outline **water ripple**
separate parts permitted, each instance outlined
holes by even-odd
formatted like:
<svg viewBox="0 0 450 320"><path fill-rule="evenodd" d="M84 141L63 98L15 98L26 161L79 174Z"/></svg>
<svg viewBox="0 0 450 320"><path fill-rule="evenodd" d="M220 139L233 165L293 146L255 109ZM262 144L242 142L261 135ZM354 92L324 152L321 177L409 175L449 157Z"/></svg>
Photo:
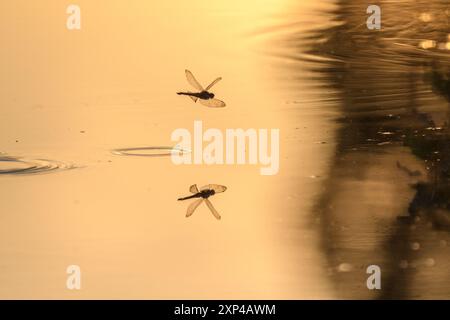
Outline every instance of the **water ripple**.
<svg viewBox="0 0 450 320"><path fill-rule="evenodd" d="M75 166L52 160L42 159L30 159L18 157L9 156L4 154L0 154L0 175L28 175L41 174L59 171L63 170L67 170L74 169Z"/></svg>
<svg viewBox="0 0 450 320"><path fill-rule="evenodd" d="M148 147L139 147L127 148L115 149L111 151L115 155L127 156L148 157L161 157L170 156L174 153L180 155L191 152L189 150L185 150L177 147L163 146L150 146Z"/></svg>

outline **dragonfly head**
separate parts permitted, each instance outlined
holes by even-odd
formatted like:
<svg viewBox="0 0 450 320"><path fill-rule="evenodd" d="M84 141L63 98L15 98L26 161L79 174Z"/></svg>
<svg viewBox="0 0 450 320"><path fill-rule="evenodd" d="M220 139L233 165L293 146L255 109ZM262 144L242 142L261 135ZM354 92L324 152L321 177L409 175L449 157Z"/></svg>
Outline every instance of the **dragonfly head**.
<svg viewBox="0 0 450 320"><path fill-rule="evenodd" d="M213 93L209 93L209 96L211 99L215 97L215 95Z"/></svg>

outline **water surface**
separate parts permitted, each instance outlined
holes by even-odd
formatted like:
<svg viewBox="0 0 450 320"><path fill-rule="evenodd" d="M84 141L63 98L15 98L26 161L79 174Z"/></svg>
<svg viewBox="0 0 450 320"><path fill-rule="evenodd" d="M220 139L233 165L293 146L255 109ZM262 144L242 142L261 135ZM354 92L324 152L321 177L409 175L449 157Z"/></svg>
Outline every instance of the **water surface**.
<svg viewBox="0 0 450 320"><path fill-rule="evenodd" d="M82 10L82 31L68 31L65 27L65 5L47 1L31 2L22 0L0 4L0 30L3 49L0 53L0 152L0 182L0 298L170 298L174 299L263 298L448 298L449 239L448 185L449 161L448 134L450 11L446 1L378 1L382 7L382 31L370 31L365 25L367 1L184 1L171 2L137 1L77 1ZM194 120L202 120L205 128L281 128L279 175L261 177L258 165L175 166L168 155L174 145L169 136L177 128L193 130ZM175 201L193 184L226 184L228 191L213 198L222 220L217 222L203 206L189 219L184 218L188 203ZM188 67L203 84L223 76L213 91L228 104L224 109L208 109L175 94L189 88L183 73ZM82 291L66 290L66 267L75 263L82 269ZM382 291L368 291L366 268L374 263L382 268Z"/></svg>

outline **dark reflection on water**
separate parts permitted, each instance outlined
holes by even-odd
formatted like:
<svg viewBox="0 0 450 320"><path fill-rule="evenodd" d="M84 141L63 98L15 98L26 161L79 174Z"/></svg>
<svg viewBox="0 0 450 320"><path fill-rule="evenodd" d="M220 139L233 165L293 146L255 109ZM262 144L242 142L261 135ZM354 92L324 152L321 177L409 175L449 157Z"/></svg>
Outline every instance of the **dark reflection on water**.
<svg viewBox="0 0 450 320"><path fill-rule="evenodd" d="M450 94L450 3L446 1L421 0L417 1L375 1L382 7L382 31L369 31L365 24L367 8L373 1L338 1L335 10L329 13L332 26L295 38L295 50L315 59L309 59L308 64L316 75L313 81L329 94L323 95L323 100L335 99L342 117L338 118L337 147L325 188L317 207L317 217L323 239L322 244L330 266L329 275L340 298L450 298L450 182L449 106ZM382 290L368 290L366 286L366 267L372 264L379 265L382 271Z"/></svg>

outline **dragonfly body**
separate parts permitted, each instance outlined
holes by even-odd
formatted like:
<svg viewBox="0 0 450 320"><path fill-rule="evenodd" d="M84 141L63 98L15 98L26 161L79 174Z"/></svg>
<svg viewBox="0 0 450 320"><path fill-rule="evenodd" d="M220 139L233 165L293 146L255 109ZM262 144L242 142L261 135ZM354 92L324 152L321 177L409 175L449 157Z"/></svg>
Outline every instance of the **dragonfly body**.
<svg viewBox="0 0 450 320"><path fill-rule="evenodd" d="M206 189L208 190L203 190L193 195L186 197L180 198L177 200L181 201L196 198L201 198L206 199L215 194L215 191L211 189Z"/></svg>
<svg viewBox="0 0 450 320"><path fill-rule="evenodd" d="M223 101L216 99L214 94L208 91L223 78L220 77L216 79L209 85L204 89L201 84L197 81L193 75L189 70L185 70L186 78L189 83L198 91L196 92L177 92L178 95L183 95L188 96L195 102L199 101L202 104L208 107L216 108L220 108L225 107L226 104Z"/></svg>
<svg viewBox="0 0 450 320"><path fill-rule="evenodd" d="M198 98L199 99L207 100L209 99L213 99L215 95L214 94L207 91L202 91L198 93L184 92L179 92L176 94L181 95L185 95Z"/></svg>
<svg viewBox="0 0 450 320"><path fill-rule="evenodd" d="M194 212L199 205L204 201L216 219L220 220L221 217L208 198L218 193L224 192L227 188L224 186L212 184L204 186L199 190L195 184L190 186L189 191L194 194L186 197L178 198L179 201L198 198L190 204L187 210L186 217L190 217Z"/></svg>

